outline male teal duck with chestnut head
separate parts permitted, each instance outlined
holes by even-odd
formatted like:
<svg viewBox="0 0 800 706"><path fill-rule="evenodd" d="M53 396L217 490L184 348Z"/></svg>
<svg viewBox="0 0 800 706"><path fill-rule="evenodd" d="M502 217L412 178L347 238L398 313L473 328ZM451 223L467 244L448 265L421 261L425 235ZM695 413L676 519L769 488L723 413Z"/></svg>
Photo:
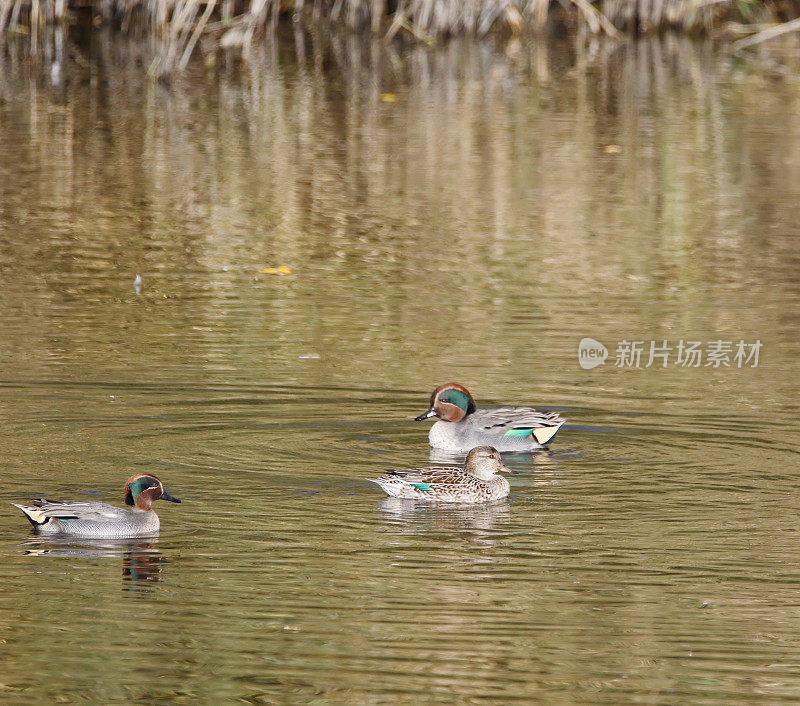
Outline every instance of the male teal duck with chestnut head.
<svg viewBox="0 0 800 706"><path fill-rule="evenodd" d="M504 465L500 454L495 448L488 446L480 446L471 450L468 454L463 468L447 467L435 467L400 471L396 470L388 470L386 474L370 481L376 483L391 497L429 502L471 504L491 502L505 498L509 493L510 488L509 483L499 472L511 472Z"/></svg>
<svg viewBox="0 0 800 706"><path fill-rule="evenodd" d="M55 537L71 537L89 539L121 539L157 535L160 525L159 518L151 508L153 503L159 499L177 503L182 501L166 493L160 480L151 474L137 474L128 479L125 486L124 495L125 508L99 502L65 501L52 501L41 498L31 501L30 505L15 504L26 516L37 534Z"/></svg>
<svg viewBox="0 0 800 706"><path fill-rule="evenodd" d="M566 421L555 412L539 411L530 407L517 407L507 406L478 409L468 389L456 383L446 383L436 388L431 397L430 409L414 419L420 421L434 416L438 418L429 432L429 442L431 447L457 453L466 453L475 446L490 445L502 452L527 452L546 448Z"/></svg>

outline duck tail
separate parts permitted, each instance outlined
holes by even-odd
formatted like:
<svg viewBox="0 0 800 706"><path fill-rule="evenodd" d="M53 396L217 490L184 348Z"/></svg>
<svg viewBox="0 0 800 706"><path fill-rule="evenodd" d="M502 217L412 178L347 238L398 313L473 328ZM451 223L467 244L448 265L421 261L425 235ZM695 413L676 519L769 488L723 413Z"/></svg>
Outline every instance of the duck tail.
<svg viewBox="0 0 800 706"><path fill-rule="evenodd" d="M534 429L533 434L536 440L540 445L544 446L552 441L566 420L561 420L559 423L553 426L545 426Z"/></svg>
<svg viewBox="0 0 800 706"><path fill-rule="evenodd" d="M40 508L13 503L11 504L22 511L33 527L37 527L48 522L51 518L44 513L46 512L40 509Z"/></svg>

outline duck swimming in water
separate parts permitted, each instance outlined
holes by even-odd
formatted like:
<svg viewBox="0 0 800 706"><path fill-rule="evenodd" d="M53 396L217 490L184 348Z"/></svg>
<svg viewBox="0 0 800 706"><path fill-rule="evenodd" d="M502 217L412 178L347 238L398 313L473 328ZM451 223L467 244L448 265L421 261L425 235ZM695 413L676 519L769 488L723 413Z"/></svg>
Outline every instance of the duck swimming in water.
<svg viewBox="0 0 800 706"><path fill-rule="evenodd" d="M434 416L438 418L429 431L429 443L432 448L461 453L466 453L475 446L490 445L503 452L513 451L524 452L546 448L566 421L557 412L539 411L530 407L516 407L510 406L478 408L466 387L456 383L446 383L436 388L431 397L430 408L424 413L416 417L417 422Z"/></svg>
<svg viewBox="0 0 800 706"><path fill-rule="evenodd" d="M30 505L15 504L26 516L37 534L58 537L71 537L93 539L119 539L149 536L158 533L160 525L159 518L151 508L153 503L159 499L177 503L182 501L166 493L160 480L151 474L137 474L128 479L125 486L124 495L125 508L99 502L65 501L52 501L41 498L31 501Z"/></svg>

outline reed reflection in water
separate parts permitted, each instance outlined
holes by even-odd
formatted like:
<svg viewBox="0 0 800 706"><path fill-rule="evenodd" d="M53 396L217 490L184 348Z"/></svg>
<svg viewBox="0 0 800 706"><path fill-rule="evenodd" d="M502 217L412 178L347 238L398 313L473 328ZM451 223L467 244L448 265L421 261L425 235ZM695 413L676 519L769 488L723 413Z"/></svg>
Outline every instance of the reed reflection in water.
<svg viewBox="0 0 800 706"><path fill-rule="evenodd" d="M140 366L145 347L156 376L169 363L223 371L266 362L281 380L300 355L330 353L309 365L316 379L347 382L375 369L386 371L385 383L417 387L424 366L404 363L443 341L473 340L484 367L489 338L497 348L487 365L497 370L529 346L532 358L546 359L547 352L516 324L534 318L546 327L541 338L564 348L576 310L592 300L602 304L580 333L610 338L637 331L692 331L770 340L764 345L793 345L762 305L766 296L783 310L798 292L792 254L794 229L777 206L796 199L798 159L778 164L753 146L770 144L787 156L797 154L796 97L789 83L759 90L758 79L684 39L641 43L592 57L555 51L544 59L521 50L511 60L488 45L452 44L438 54L412 51L396 66L373 46L334 38L304 66L282 65L268 53L241 80L233 70L174 89L150 87L130 68L126 44L102 43L92 70L76 68L61 91L15 82L20 72L8 71L4 93L29 98L5 102L3 217L10 235L3 258L12 295L8 322L19 334L0 343L0 352L13 368L58 361L87 366L87 341L104 366ZM14 342L26 335L38 353L30 359L14 355ZM81 317L60 331L52 323L81 302ZM258 275L259 268L290 265L295 278ZM137 307L129 284L139 272L145 284ZM23 226L38 232L34 241L13 236ZM83 81L95 72L103 87L87 90ZM232 348L225 337L244 330L243 343ZM770 286L776 270L784 283L778 291ZM386 91L398 97L395 104L379 100ZM603 299L609 288L619 289L620 298ZM344 316L353 335L340 335ZM172 345L176 331L187 345ZM765 124L763 109L776 116Z"/></svg>

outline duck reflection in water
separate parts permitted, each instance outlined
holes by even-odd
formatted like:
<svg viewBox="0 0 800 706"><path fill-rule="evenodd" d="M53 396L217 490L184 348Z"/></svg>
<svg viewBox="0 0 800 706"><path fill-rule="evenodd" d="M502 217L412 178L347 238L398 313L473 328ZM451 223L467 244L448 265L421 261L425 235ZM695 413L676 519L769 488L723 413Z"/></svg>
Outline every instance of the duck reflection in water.
<svg viewBox="0 0 800 706"><path fill-rule="evenodd" d="M29 539L24 546L24 552L27 556L93 559L102 558L120 558L122 562L122 570L123 590L130 591L152 590L148 585L161 582L163 566L167 561L157 547L157 542L151 539L147 540L84 540L77 543L74 539L38 538Z"/></svg>
<svg viewBox="0 0 800 706"><path fill-rule="evenodd" d="M386 520L403 526L406 531L470 531L477 536L483 536L510 522L510 505L506 499L492 503L474 504L423 504L413 501L388 496L381 501L380 508Z"/></svg>

